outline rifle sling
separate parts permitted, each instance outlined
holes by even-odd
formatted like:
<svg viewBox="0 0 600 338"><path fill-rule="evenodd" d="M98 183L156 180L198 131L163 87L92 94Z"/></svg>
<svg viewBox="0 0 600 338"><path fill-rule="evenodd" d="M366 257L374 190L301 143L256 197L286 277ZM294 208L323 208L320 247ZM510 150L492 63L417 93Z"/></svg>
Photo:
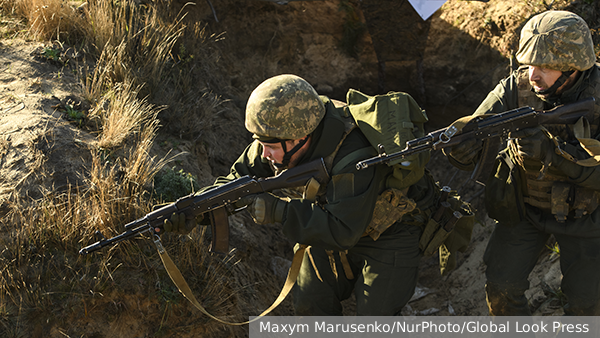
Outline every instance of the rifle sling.
<svg viewBox="0 0 600 338"><path fill-rule="evenodd" d="M165 268L171 279L183 296L187 299L200 311L212 319L226 325L237 326L248 324L266 315L274 309L286 298L296 281L300 270L305 252L308 246L306 245L301 245L294 255L285 283L278 297L269 308L264 311L258 316L251 321L239 322L227 322L212 315L201 305L193 294L187 282L160 242L160 238L154 241L157 247L157 250Z"/></svg>
<svg viewBox="0 0 600 338"><path fill-rule="evenodd" d="M591 157L581 160L577 160L569 154L563 151L560 147L556 137L550 134L549 136L553 141L556 147L556 153L564 158L581 166L588 167L596 166L600 165L600 142L590 136L590 128L589 123L586 118L581 118L574 124L573 131L576 138L580 143L581 146Z"/></svg>

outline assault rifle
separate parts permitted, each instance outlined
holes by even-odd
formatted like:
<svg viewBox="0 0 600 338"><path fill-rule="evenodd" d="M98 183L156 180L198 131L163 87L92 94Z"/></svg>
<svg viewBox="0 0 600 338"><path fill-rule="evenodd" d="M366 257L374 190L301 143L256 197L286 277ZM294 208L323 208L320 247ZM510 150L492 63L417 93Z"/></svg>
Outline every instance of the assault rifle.
<svg viewBox="0 0 600 338"><path fill-rule="evenodd" d="M580 117L590 117L594 111L595 99L591 97L573 103L560 106L547 111L537 111L530 107L523 107L497 114L475 117L466 123L461 130L456 127L456 123L428 134L423 137L406 142L406 149L387 155L382 145L379 146L379 155L375 157L361 161L356 164L357 171L374 165L403 159L411 155L427 151L440 149L456 145L467 139L473 139L483 140L504 138L511 132L539 125L564 124L575 124ZM495 158L496 154L490 154Z"/></svg>
<svg viewBox="0 0 600 338"><path fill-rule="evenodd" d="M164 220L170 218L173 213L184 213L187 219L193 219L201 214L208 213L210 218L212 234L211 252L225 253L229 252L229 237L228 212L232 213L243 209L235 209L234 204L243 197L250 195L279 189L303 186L313 179L321 183L329 177L322 158L287 170L276 176L268 178L256 178L248 176L244 176L228 183L219 186L197 195L193 194L179 199L175 202L153 211L141 218L125 225L126 231L107 240L98 230L96 234L100 240L95 243L80 249L79 254L87 254L109 246L115 245L121 241L131 239L145 232L156 238L164 232L163 228Z"/></svg>

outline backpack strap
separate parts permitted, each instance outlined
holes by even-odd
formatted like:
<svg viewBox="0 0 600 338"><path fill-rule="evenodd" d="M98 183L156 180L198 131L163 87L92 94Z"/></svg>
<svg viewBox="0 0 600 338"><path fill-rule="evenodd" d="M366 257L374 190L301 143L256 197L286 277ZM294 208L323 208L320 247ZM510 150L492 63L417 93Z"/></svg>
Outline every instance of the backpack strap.
<svg viewBox="0 0 600 338"><path fill-rule="evenodd" d="M354 151L349 154L345 156L339 161L336 164L331 170L331 175L340 171L349 164L353 162L357 162L361 160L372 156L374 151L372 146L368 146Z"/></svg>

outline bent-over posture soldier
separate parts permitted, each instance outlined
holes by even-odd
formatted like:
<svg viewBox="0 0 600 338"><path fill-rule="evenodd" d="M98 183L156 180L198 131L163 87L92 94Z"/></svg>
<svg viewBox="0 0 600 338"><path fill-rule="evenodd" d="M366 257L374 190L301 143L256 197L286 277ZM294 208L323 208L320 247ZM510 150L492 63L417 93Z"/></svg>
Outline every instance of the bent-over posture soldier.
<svg viewBox="0 0 600 338"><path fill-rule="evenodd" d="M242 200L257 224L281 223L285 235L291 241L310 246L305 255L293 294L296 315L342 315L341 301L355 294L358 315L397 315L412 296L416 285L418 265L420 258L419 239L437 192L435 184L429 174L409 175L410 181L405 180L401 169L383 165L357 171L355 163L378 153L341 107L335 105L329 98L319 95L307 81L295 75L279 75L266 80L253 91L247 103L245 125L255 138L233 165L228 176L217 178L215 185L223 184L242 176L271 177L284 170L323 157L330 176L329 181L318 186L254 195ZM394 191L417 204L415 209L374 236L372 224L377 221L373 211L380 195L391 188L398 188Z"/></svg>
<svg viewBox="0 0 600 338"><path fill-rule="evenodd" d="M524 292L529 288L528 276L534 267L541 251L546 245L550 236L554 235L560 249L560 264L563 277L560 287L569 300L564 309L567 315L600 315L600 211L597 207L600 187L600 167L593 157L594 153L586 151L582 145L584 140L594 143L600 138L600 70L595 63L596 58L590 31L584 20L575 14L565 11L548 11L532 17L522 29L517 59L522 66L500 82L479 106L474 115L493 114L525 106L544 110L590 97L596 98L595 112L591 120L580 119L575 125L541 126L521 130L510 135L507 147L500 152L493 171L486 184L486 206L489 216L498 221L484 254L487 282L485 287L490 315L531 315ZM449 153L449 159L456 167L471 169L481 156L482 145L476 141L468 141L453 147Z"/></svg>

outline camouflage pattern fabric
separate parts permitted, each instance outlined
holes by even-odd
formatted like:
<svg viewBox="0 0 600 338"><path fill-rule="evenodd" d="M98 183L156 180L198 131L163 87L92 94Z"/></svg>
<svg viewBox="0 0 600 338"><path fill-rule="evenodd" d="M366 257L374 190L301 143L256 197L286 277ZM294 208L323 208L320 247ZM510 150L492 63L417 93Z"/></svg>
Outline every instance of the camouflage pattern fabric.
<svg viewBox="0 0 600 338"><path fill-rule="evenodd" d="M407 188L403 191L394 188L390 188L382 193L378 198L376 202L372 218L363 236L370 236L373 240L377 240L381 234L388 228L402 218L402 216L413 211L416 207L416 203L411 199L406 196Z"/></svg>
<svg viewBox="0 0 600 338"><path fill-rule="evenodd" d="M319 124L325 114L325 107L314 88L305 80L295 75L285 74L267 79L256 88L251 94L247 104L245 124L247 130L254 134L256 139L271 138L283 140L294 140L299 139L313 132Z"/></svg>
<svg viewBox="0 0 600 338"><path fill-rule="evenodd" d="M561 71L578 70L583 71L592 67L596 60L593 43L590 31L585 21L575 14L565 11L548 11L537 15L530 19L522 29L518 52L516 56L519 63L525 65L531 65Z"/></svg>
<svg viewBox="0 0 600 338"><path fill-rule="evenodd" d="M598 267L600 263L600 211L595 201L590 202L600 186L600 168L579 166L561 158L553 160L545 176L550 183L527 181L527 177L536 176L543 164L524 162L524 169L514 164L507 152L503 150L496 162L496 170L486 183L486 208L490 217L497 221L483 258L486 265L486 295L491 315L531 315L525 291L529 288L528 276L538 262L540 252L546 247L548 239L552 234L560 246L560 264L563 275L560 287L569 302L564 307L566 315L600 315L600 271ZM519 62L563 71L571 69L583 70L574 84L557 96L543 100L532 93L523 69L502 80L480 105L474 115L504 112L526 104L538 108L549 109L556 105L570 103L591 96L597 100L594 117L590 120L591 136L599 140L600 107L599 103L600 69L592 65L595 59L588 30L582 19L571 13L550 11L533 18L523 29L521 45L517 58ZM590 156L571 138L565 138L561 144L563 150L580 161ZM567 198L567 189L560 189L562 182L569 182L582 203L573 201L568 213L563 201ZM544 195L535 202L531 197Z"/></svg>

